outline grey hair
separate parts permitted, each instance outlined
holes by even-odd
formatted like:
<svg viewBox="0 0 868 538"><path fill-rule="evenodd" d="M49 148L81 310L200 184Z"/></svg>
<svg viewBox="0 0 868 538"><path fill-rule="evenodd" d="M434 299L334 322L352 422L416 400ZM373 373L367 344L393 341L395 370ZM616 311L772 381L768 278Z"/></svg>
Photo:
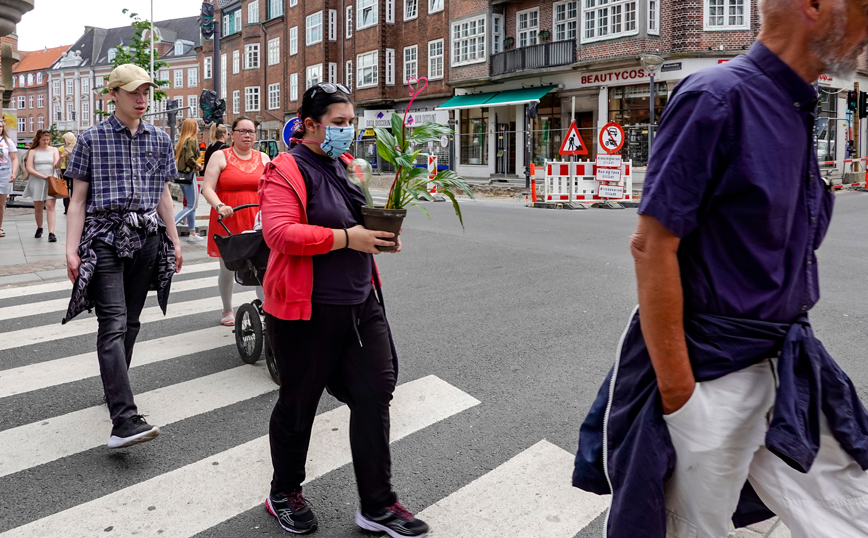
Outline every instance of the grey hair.
<svg viewBox="0 0 868 538"><path fill-rule="evenodd" d="M770 16L780 15L789 9L795 8L799 0L758 0L758 8L761 19Z"/></svg>

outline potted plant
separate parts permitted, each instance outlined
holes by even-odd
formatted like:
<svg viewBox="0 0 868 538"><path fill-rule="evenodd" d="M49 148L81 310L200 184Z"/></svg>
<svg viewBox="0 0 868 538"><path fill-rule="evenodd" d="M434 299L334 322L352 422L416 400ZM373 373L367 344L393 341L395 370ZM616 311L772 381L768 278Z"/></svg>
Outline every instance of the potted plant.
<svg viewBox="0 0 868 538"><path fill-rule="evenodd" d="M515 39L512 37L506 37L503 42L504 48L504 50L508 50L512 49L515 43Z"/></svg>
<svg viewBox="0 0 868 538"><path fill-rule="evenodd" d="M437 192L450 200L462 226L463 220L457 196L461 191L473 199L471 188L467 182L453 170L442 170L431 179L427 167L416 167L416 161L419 156L429 157L420 149L413 148L427 146L428 142L438 142L443 135L450 135L454 132L447 127L433 122L424 123L417 126L408 135L406 122L407 114L413 101L427 86L427 81L424 77L417 80L410 78L411 99L403 118L396 113L392 113L392 133L380 127L375 127L378 154L385 160L395 165L397 171L391 186L386 204L381 207L374 207L368 184L372 173L371 165L365 159L355 159L348 166L348 177L351 182L360 186L366 198L366 204L362 209L364 225L368 229L399 232L408 207L415 205L430 218L428 211L417 203L421 201L433 201L434 197L429 190L429 184L434 186ZM413 84L424 81L422 89L414 91ZM397 247L377 247L382 251L392 251Z"/></svg>
<svg viewBox="0 0 868 538"><path fill-rule="evenodd" d="M551 32L547 30L540 30L537 35L540 41L548 41L551 37Z"/></svg>

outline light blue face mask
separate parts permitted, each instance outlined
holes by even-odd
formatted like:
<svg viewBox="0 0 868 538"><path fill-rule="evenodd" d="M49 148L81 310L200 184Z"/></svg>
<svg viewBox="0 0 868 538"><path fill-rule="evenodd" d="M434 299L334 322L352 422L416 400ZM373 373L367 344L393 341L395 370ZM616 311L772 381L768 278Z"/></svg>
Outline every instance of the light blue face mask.
<svg viewBox="0 0 868 538"><path fill-rule="evenodd" d="M347 152L355 137L355 129L352 125L344 127L336 126L326 126L318 124L326 130L324 141L320 145L321 149L332 159L336 159Z"/></svg>

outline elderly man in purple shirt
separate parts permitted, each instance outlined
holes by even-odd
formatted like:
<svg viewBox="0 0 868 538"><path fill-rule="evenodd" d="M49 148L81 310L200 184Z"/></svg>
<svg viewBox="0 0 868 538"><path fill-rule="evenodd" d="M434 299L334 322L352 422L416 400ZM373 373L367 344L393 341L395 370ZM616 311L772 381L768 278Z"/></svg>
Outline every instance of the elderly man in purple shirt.
<svg viewBox="0 0 868 538"><path fill-rule="evenodd" d="M814 337L806 313L819 299L816 253L828 226L834 198L821 179L812 137L818 95L811 84L823 73L848 79L868 39L868 0L759 0L764 27L748 55L689 77L676 88L660 123L631 248L636 262L639 306L624 337L618 359L582 427L573 484L589 491L613 494L607 537L724 538L732 521L743 525L777 513L796 538L868 536L868 418L850 381Z"/></svg>

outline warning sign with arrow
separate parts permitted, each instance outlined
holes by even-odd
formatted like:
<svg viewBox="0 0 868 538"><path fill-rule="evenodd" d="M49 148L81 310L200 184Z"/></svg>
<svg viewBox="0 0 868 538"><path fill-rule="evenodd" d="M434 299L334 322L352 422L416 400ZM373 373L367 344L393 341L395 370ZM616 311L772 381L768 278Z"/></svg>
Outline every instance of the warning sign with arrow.
<svg viewBox="0 0 868 538"><path fill-rule="evenodd" d="M561 155L587 155L589 152L587 147L582 139L575 122L573 120L561 147L559 153Z"/></svg>

